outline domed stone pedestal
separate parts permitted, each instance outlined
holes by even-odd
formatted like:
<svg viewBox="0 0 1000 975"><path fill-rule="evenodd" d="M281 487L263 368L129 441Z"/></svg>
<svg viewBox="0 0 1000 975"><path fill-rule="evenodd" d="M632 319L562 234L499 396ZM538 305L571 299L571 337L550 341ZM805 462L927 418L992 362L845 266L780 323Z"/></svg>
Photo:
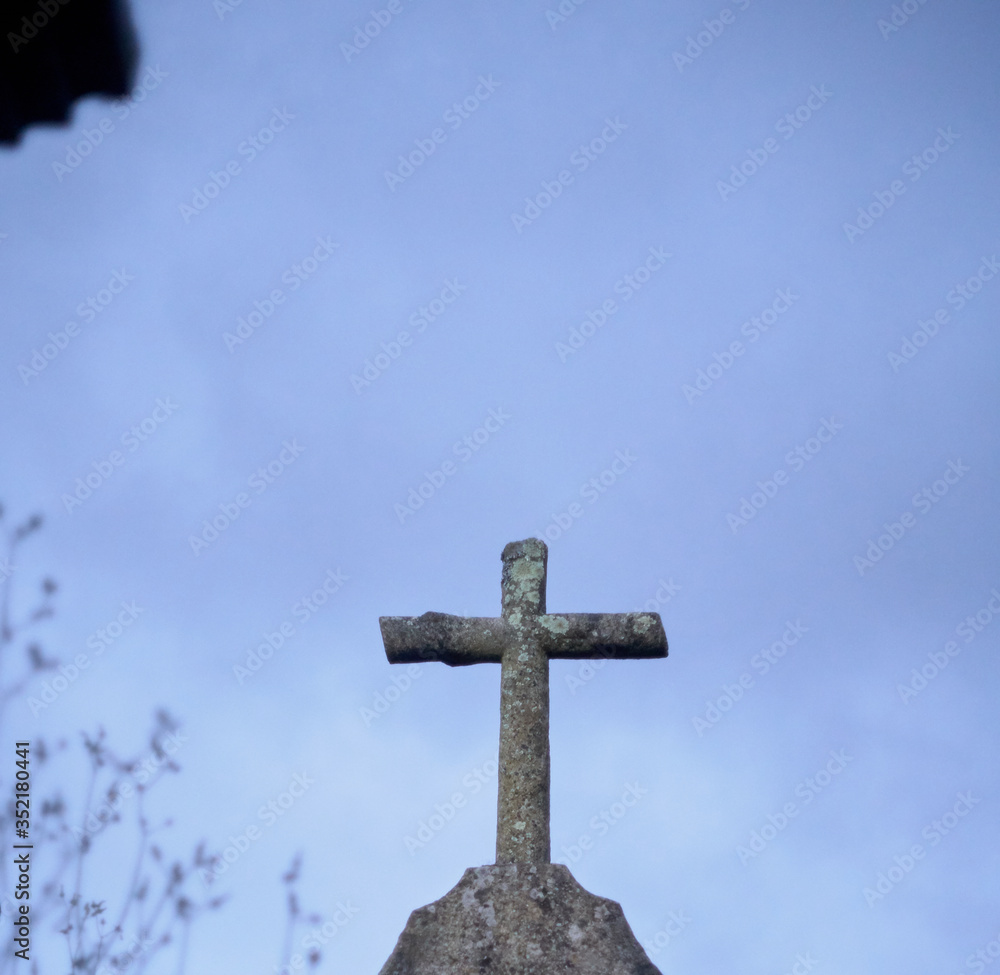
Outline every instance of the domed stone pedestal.
<svg viewBox="0 0 1000 975"><path fill-rule="evenodd" d="M392 954L379 975L610 975L660 975L634 936L618 903L586 892L564 865L547 863L493 864L467 869L458 884L439 900L412 912Z"/></svg>

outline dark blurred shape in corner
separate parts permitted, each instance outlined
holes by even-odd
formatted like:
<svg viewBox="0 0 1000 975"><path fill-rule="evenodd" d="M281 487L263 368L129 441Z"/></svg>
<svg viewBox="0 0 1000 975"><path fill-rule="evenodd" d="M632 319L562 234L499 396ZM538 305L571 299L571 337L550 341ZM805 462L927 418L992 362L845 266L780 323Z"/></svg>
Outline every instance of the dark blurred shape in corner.
<svg viewBox="0 0 1000 975"><path fill-rule="evenodd" d="M16 145L26 127L39 123L68 123L76 100L91 94L121 98L130 92L134 81L139 46L126 0L0 0L0 145Z"/></svg>

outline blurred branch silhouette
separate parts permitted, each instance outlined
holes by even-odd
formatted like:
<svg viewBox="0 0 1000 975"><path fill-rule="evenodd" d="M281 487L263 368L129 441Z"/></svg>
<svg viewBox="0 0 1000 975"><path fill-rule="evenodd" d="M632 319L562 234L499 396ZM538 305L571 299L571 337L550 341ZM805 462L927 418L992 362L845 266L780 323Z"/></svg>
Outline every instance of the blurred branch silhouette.
<svg viewBox="0 0 1000 975"><path fill-rule="evenodd" d="M123 98L133 83L138 55L138 42L128 3L123 0L88 0L84 3L40 3L35 0L5 0L0 7L0 25L5 43L0 48L0 146L17 146L24 131L35 124L68 124L78 99L92 94Z"/></svg>
<svg viewBox="0 0 1000 975"><path fill-rule="evenodd" d="M190 890L199 871L209 870L220 861L200 843L186 860L167 857L159 838L173 821L151 823L144 809L149 790L167 775L181 772L173 757L184 739L174 718L164 709L156 711L146 754L123 758L107 744L103 727L94 734L81 733L81 747L87 771L81 806L73 810L58 788L49 785L56 754L71 760L65 739L50 747L44 740L8 727L10 705L41 672L58 669L61 661L47 656L33 637L36 626L53 616L57 585L51 578L43 577L33 604L22 616L14 611L11 582L21 577L17 559L21 544L42 527L42 517L36 514L6 533L6 551L0 554L0 725L5 743L29 736L31 780L30 809L31 874L30 921L32 975L41 971L38 948L52 931L62 935L72 975L139 975L162 953L172 948L179 975L185 971L191 926L204 912L219 909L228 896L199 897ZM0 858L0 975L24 964L17 956L16 903L9 894L9 858ZM296 927L319 918L302 914L295 888L302 860L297 856L282 879L287 888L287 913L283 957L288 959ZM8 760L0 761L0 836L12 837L15 818L12 751ZM91 878L99 843L104 863L132 863L119 896L109 898L100 881ZM112 829L130 822L133 838ZM308 960L310 969L318 965L320 953L313 951ZM0 505L0 529L5 513Z"/></svg>

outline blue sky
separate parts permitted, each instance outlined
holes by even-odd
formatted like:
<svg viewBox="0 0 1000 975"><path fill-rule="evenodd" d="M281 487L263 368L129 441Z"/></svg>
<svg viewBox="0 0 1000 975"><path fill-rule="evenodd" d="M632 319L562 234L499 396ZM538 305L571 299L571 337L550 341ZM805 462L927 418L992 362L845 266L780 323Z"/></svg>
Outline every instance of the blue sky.
<svg viewBox="0 0 1000 975"><path fill-rule="evenodd" d="M279 959L282 868L303 849L305 902L332 917L339 903L358 907L328 945L324 971L378 971L412 910L445 894L466 867L493 861L499 668L389 667L380 641L378 615L498 614L501 548L533 534L548 540L550 611L660 611L671 647L668 660L551 664L553 854L592 892L616 899L663 973L735 967L749 973L787 973L808 956L816 971L965 973L996 938L998 801L996 479L997 325L1000 302L996 7L988 2L680 3L341 4L176 0L135 10L143 47L134 101L81 103L70 128L39 128L1 157L3 501L13 516L43 511L47 524L7 581L18 600L46 573L59 579L58 613L41 634L49 654L93 663L42 709L40 681L8 711L9 734L53 737L103 723L122 750L139 749L153 710L164 705L182 721L181 773L156 791L179 853L203 836L218 850L255 825L261 835L214 886L235 896L192 940L192 970L272 972ZM415 849L420 827L457 793L464 804ZM258 811L299 781L301 796L270 823ZM120 879L109 851L92 881L105 897ZM256 647L281 643L254 673L239 673Z"/></svg>

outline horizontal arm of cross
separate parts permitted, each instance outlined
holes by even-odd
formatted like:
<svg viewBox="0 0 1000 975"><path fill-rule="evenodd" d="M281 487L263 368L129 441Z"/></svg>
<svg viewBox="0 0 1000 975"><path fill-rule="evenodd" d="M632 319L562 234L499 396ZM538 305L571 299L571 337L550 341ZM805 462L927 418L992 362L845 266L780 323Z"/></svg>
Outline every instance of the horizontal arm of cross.
<svg viewBox="0 0 1000 975"><path fill-rule="evenodd" d="M439 661L452 666L461 666L479 663L501 663L503 650L509 639L508 629L501 617L462 617L436 612L428 612L418 617L380 617L379 622L387 657L390 663L417 663L427 661Z"/></svg>
<svg viewBox="0 0 1000 975"><path fill-rule="evenodd" d="M668 652L667 640L659 613L578 614L546 614L537 618L539 639L549 658L556 659L606 658L613 659L641 659L666 657Z"/></svg>

